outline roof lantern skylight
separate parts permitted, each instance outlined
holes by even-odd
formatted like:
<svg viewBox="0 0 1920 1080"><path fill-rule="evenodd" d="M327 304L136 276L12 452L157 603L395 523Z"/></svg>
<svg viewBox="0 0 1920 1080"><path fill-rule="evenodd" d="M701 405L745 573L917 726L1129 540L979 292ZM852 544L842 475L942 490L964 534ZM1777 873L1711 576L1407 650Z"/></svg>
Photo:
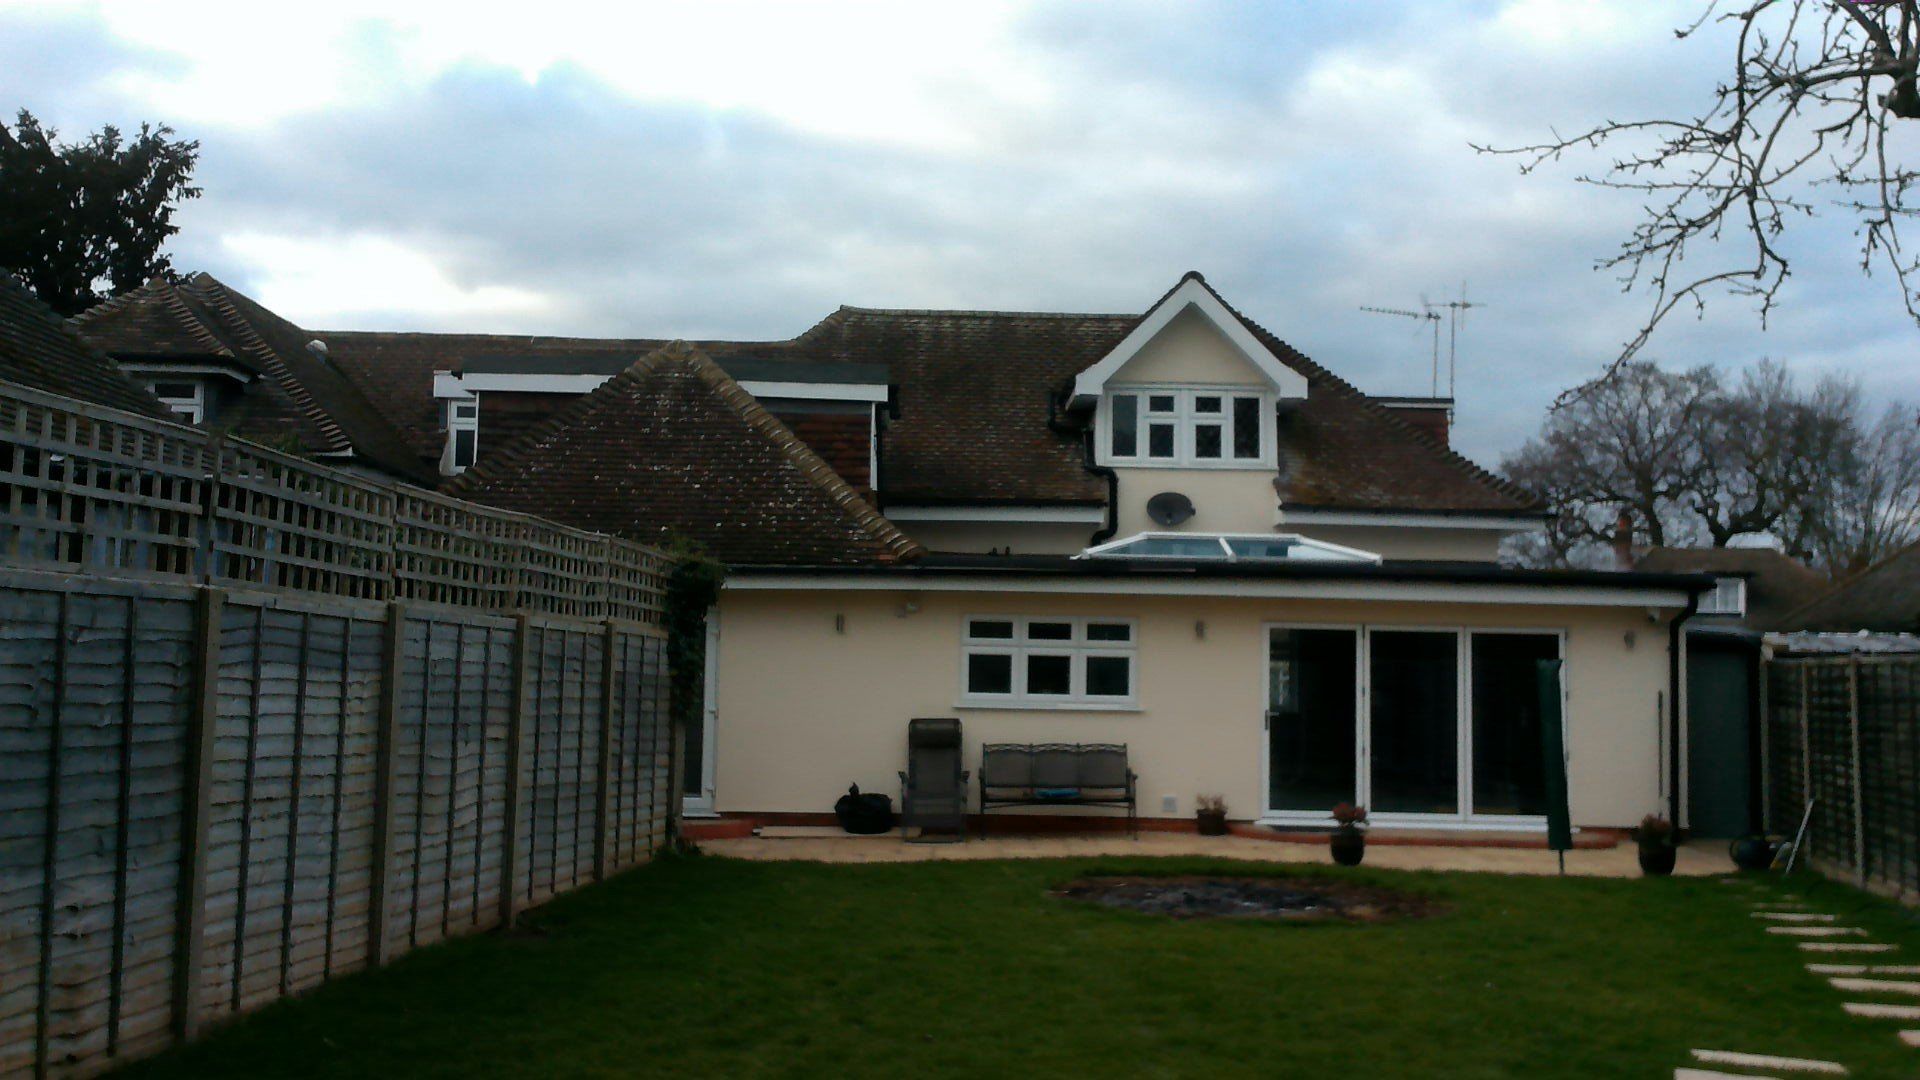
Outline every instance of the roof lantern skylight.
<svg viewBox="0 0 1920 1080"><path fill-rule="evenodd" d="M1257 534L1178 532L1143 532L1087 549L1076 558L1149 559L1246 563L1301 562L1356 562L1379 563L1382 557L1374 553L1306 538L1297 534Z"/></svg>

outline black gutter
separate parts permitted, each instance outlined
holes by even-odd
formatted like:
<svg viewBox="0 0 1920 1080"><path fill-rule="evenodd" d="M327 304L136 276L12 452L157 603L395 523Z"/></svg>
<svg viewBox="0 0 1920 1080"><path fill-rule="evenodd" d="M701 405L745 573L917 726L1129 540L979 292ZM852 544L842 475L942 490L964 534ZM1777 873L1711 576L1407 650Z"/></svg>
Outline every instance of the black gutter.
<svg viewBox="0 0 1920 1080"><path fill-rule="evenodd" d="M1047 427L1058 434L1082 436L1083 467L1093 475L1104 478L1107 486L1106 511L1106 524L1091 537L1088 546L1096 546L1112 538L1117 532L1118 481L1115 469L1096 465L1095 425L1081 425L1081 431L1064 423L1059 417L1060 395L1049 393Z"/></svg>
<svg viewBox="0 0 1920 1080"><path fill-rule="evenodd" d="M1669 821L1675 830L1679 830L1680 814L1680 709L1683 672L1682 667L1682 646L1685 633L1684 623L1698 611L1700 589L1690 589L1687 604L1670 622L1669 658L1670 676L1668 718L1668 738L1670 787L1669 794Z"/></svg>

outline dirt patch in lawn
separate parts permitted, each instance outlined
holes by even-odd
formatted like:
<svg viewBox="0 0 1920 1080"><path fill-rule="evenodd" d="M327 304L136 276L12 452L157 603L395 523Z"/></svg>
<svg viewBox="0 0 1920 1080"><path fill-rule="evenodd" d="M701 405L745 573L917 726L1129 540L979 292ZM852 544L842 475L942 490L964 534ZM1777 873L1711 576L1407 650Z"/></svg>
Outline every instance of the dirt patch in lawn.
<svg viewBox="0 0 1920 1080"><path fill-rule="evenodd" d="M1243 877L1222 876L1132 877L1087 877L1053 889L1053 896L1176 918L1258 918L1308 922L1319 921L1381 922L1439 914L1445 908L1430 898L1385 887L1328 878Z"/></svg>

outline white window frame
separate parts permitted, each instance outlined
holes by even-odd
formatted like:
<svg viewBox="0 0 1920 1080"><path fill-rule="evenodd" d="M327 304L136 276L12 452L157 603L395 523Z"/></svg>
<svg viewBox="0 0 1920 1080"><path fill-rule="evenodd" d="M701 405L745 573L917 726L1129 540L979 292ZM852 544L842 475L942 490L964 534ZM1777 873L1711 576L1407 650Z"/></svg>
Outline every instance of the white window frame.
<svg viewBox="0 0 1920 1080"><path fill-rule="evenodd" d="M180 423L199 425L205 421L207 389L204 379L168 376L150 381L148 387L165 407L171 411ZM162 396L158 388L165 384L176 384L192 387L194 392L191 397Z"/></svg>
<svg viewBox="0 0 1920 1080"><path fill-rule="evenodd" d="M1743 617L1747 612L1747 583L1744 578L1732 576L1718 576L1715 580L1715 587L1711 592L1704 594L1697 613L1703 615L1714 615Z"/></svg>
<svg viewBox="0 0 1920 1080"><path fill-rule="evenodd" d="M1370 807L1369 820L1380 827L1445 827L1450 829L1545 831L1546 816L1481 813L1473 809L1473 641L1482 635L1533 635L1553 638L1561 664L1559 684L1563 748L1573 725L1568 630L1561 626L1480 626L1368 623L1262 622L1261 675L1263 702L1260 751L1261 823L1297 827L1331 828L1333 823L1325 810L1278 809L1267 805L1271 795L1268 732L1266 727L1268 643L1272 630L1351 630L1357 632L1356 679L1355 787L1359 805ZM1373 636L1378 632L1450 633L1456 641L1456 810L1451 813L1371 812L1374 795L1370 757L1372 748Z"/></svg>
<svg viewBox="0 0 1920 1080"><path fill-rule="evenodd" d="M1276 468L1276 397L1271 391L1243 385L1177 385L1131 384L1111 387L1102 397L1096 415L1096 461L1101 465L1196 469L1263 470ZM1257 400L1260 431L1258 457L1234 458L1234 401L1237 397ZM1139 399L1136 451L1134 455L1115 455L1112 446L1114 400L1123 395ZM1149 424L1154 421L1174 423L1174 454L1170 457L1149 457ZM1197 430L1201 424L1214 423L1217 416L1222 432L1221 458L1203 458L1196 456ZM1149 417L1148 398L1168 394L1176 399L1173 413ZM1197 397L1222 397L1222 412L1202 415L1194 410Z"/></svg>
<svg viewBox="0 0 1920 1080"><path fill-rule="evenodd" d="M962 616L958 707L973 708L1105 711L1137 711L1139 697L1138 620L1130 617L972 614ZM1012 666L1011 689L1006 694L974 693L967 683L970 658L978 655L1009 656ZM1071 666L1069 693L1062 695L1033 693L1029 687L1027 658L1031 656L1067 656ZM1122 658L1128 661L1128 693L1124 697L1087 694L1086 687L1087 661L1091 658ZM1031 639L1028 628L1035 623L1062 623L1071 626L1069 639ZM1126 625L1129 639L1125 642L1089 640L1088 625ZM975 622L1004 622L1012 625L1012 638L975 637L971 631Z"/></svg>
<svg viewBox="0 0 1920 1080"><path fill-rule="evenodd" d="M442 472L446 475L455 475L464 471L474 463L461 464L457 459L457 440L459 432L471 432L473 437L473 455L476 463L479 451L479 401L477 395L462 399L446 399L443 418L447 436L445 445ZM461 416L462 410L470 410L471 415Z"/></svg>

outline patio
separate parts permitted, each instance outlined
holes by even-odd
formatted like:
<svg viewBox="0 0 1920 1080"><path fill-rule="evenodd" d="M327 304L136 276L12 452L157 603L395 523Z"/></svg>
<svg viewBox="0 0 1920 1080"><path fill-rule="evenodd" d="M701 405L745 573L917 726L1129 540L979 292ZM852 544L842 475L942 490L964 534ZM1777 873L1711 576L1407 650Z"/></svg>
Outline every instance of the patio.
<svg viewBox="0 0 1920 1080"><path fill-rule="evenodd" d="M852 836L832 827L766 826L757 837L702 840L701 849L712 854L752 861L803 861L836 864L974 860L1082 858L1104 856L1204 856L1264 863L1332 864L1325 843L1298 839L1270 839L1245 836L1204 837L1190 833L1144 831L1136 840L1117 834L994 836L953 844L903 842L897 832L878 836ZM1524 875L1556 875L1559 869L1555 853L1545 849L1404 842L1416 838L1390 837L1388 842L1370 842L1364 863L1367 867L1398 870L1462 871ZM1635 848L1630 842L1603 849L1577 849L1566 854L1566 873L1570 876L1617 878L1640 877ZM1727 873L1735 869L1722 845L1711 841L1679 848L1676 875L1701 876Z"/></svg>

